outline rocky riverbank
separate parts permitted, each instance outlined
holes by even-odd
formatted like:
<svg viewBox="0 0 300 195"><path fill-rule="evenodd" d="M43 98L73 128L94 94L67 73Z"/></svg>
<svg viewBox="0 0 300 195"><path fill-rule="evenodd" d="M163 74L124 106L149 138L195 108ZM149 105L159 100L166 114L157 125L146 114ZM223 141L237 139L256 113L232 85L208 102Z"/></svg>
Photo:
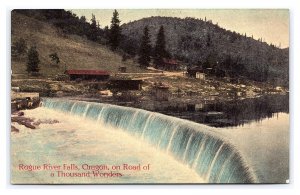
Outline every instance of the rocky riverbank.
<svg viewBox="0 0 300 195"><path fill-rule="evenodd" d="M79 82L66 80L58 81L54 78L19 78L13 77L12 82L12 87L17 87L22 92L33 92L37 93L42 97L61 97L78 100L98 102L134 107L153 111L168 107L185 107L184 110L191 105L201 106L207 104L240 100L275 94L288 94L289 89L281 86L275 86L270 83L261 83L243 79L233 82L225 78L218 78L208 77L204 80L186 77L178 73L163 73L148 75L130 74L116 76L112 79L135 79L142 80L142 84L140 90L131 90L110 88L109 81L94 82L90 81L81 81ZM164 91L157 90L157 86L164 86Z"/></svg>
<svg viewBox="0 0 300 195"><path fill-rule="evenodd" d="M59 121L58 120L46 119L44 120L32 118L25 116L24 112L20 111L18 111L13 113L12 112L11 119L11 132L18 133L20 132L20 128L19 130L16 126L17 124L25 127L28 129L30 129L34 130L39 128L39 125L44 124L52 124L59 123Z"/></svg>

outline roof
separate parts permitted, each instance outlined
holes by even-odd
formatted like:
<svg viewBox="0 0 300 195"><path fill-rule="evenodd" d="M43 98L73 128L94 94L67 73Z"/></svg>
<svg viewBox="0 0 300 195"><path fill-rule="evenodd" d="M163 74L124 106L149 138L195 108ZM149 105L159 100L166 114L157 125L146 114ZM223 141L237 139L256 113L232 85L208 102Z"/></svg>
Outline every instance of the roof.
<svg viewBox="0 0 300 195"><path fill-rule="evenodd" d="M66 70L66 73L70 75L109 75L109 72L102 70Z"/></svg>
<svg viewBox="0 0 300 195"><path fill-rule="evenodd" d="M203 68L202 68L198 66L190 66L192 67L188 67L188 71L199 71L199 72L203 71Z"/></svg>
<svg viewBox="0 0 300 195"><path fill-rule="evenodd" d="M177 61L172 59L166 59L164 58L163 60L165 64L172 65L178 65Z"/></svg>

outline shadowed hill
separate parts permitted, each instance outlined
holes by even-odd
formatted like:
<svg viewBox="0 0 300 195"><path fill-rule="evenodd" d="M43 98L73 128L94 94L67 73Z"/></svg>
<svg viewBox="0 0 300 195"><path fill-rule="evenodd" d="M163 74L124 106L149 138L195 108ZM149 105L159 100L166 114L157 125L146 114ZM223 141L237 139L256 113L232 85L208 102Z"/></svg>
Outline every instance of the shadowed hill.
<svg viewBox="0 0 300 195"><path fill-rule="evenodd" d="M201 19L187 18L184 19L171 17L149 17L122 25L122 33L131 39L131 43L138 46L145 26L148 26L152 44L154 45L158 31L161 25L164 26L166 41L166 46L168 50L174 58L184 61L191 65L203 64L208 62L213 66L217 64L221 65L229 56L243 66L244 71L239 74L254 80L277 82L288 84L289 48L281 49L271 44L268 44L261 39L257 40L253 39L251 35L241 34L224 29L215 24L210 21L205 21ZM266 80L258 78L266 76ZM227 67L220 67L225 69ZM264 75L259 73L264 73Z"/></svg>

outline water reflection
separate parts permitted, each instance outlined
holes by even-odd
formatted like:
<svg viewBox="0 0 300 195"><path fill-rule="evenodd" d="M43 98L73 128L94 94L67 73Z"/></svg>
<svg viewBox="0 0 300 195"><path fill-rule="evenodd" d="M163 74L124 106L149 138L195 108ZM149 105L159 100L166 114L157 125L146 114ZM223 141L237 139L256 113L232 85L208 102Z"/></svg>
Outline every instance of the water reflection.
<svg viewBox="0 0 300 195"><path fill-rule="evenodd" d="M254 98L235 101L218 103L212 103L204 104L206 103L190 104L176 104L168 103L156 105L149 109L153 111L185 119L215 127L222 127L239 126L251 122L256 121L260 121L266 118L276 117L277 113L281 112L285 113L289 113L289 95L269 95L267 96L263 96L258 98Z"/></svg>

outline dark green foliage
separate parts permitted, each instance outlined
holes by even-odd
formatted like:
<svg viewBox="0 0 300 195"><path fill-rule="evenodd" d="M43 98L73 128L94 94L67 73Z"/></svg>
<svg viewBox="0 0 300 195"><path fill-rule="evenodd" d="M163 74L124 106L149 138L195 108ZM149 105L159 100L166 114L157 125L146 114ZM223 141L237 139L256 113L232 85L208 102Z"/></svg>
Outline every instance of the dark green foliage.
<svg viewBox="0 0 300 195"><path fill-rule="evenodd" d="M118 10L114 10L113 15L111 22L109 37L109 42L110 46L113 51L117 49L120 43L121 37L121 31L120 24L119 15L117 11Z"/></svg>
<svg viewBox="0 0 300 195"><path fill-rule="evenodd" d="M274 83L273 80L277 80L278 85L288 84L288 69L289 49L281 49L274 45L261 42L261 38L257 41L250 36L227 30L210 22L206 22L200 19L188 18L183 19L171 17L156 17L146 18L126 24L122 25L122 33L127 37L131 38L132 44L140 42L142 35L142 30L146 25L151 26L150 35L156 36L156 29L163 25L165 29L164 33L166 42L165 48L168 48L168 52L178 60L182 61L183 63L190 64L194 66L198 64L203 65L207 64L206 60L209 55L215 55L215 59L219 62L218 65L211 66L211 62L208 66L214 69L211 71L220 77L225 76L225 71L227 76L235 76L237 71L228 71L223 64L227 56L231 56L233 63L238 59L238 63L234 63L230 65L236 66L241 72L237 74L252 80L263 80ZM154 62L158 59L154 55ZM232 67L226 68L232 69Z"/></svg>
<svg viewBox="0 0 300 195"><path fill-rule="evenodd" d="M139 43L129 37L122 35L122 36L119 47L121 49L131 57L134 57L138 52L139 47L140 47Z"/></svg>
<svg viewBox="0 0 300 195"><path fill-rule="evenodd" d="M130 55L126 54L128 53L123 53L122 58L122 62L124 62L128 60L129 58L130 60Z"/></svg>
<svg viewBox="0 0 300 195"><path fill-rule="evenodd" d="M139 52L139 56L138 61L141 67L148 67L151 60L151 55L152 49L150 40L148 27L146 26L144 29L144 34L142 38L140 47Z"/></svg>
<svg viewBox="0 0 300 195"><path fill-rule="evenodd" d="M98 41L98 37L103 34L103 30L98 27L100 26L97 26L95 17L92 18L92 22L91 24L87 22L85 17L83 16L79 18L78 16L70 11L68 11L61 9L30 9L26 10L20 9L17 9L12 12L16 12L39 20L48 22L61 29L63 33L68 34L75 34L80 36L84 36L93 41Z"/></svg>
<svg viewBox="0 0 300 195"><path fill-rule="evenodd" d="M207 42L206 43L207 47L210 47L212 44L211 35L209 33L207 36Z"/></svg>
<svg viewBox="0 0 300 195"><path fill-rule="evenodd" d="M256 81L263 82L267 81L269 78L269 66L267 66L255 65L254 70L250 75L249 75L251 79ZM280 76L279 74L278 76Z"/></svg>
<svg viewBox="0 0 300 195"><path fill-rule="evenodd" d="M29 49L28 54L27 65L27 69L26 69L28 73L31 72L39 72L39 66L38 66L40 62L39 57L38 51L37 51L35 46L33 46Z"/></svg>
<svg viewBox="0 0 300 195"><path fill-rule="evenodd" d="M108 40L109 38L109 27L107 26L105 26L103 30L103 37Z"/></svg>
<svg viewBox="0 0 300 195"><path fill-rule="evenodd" d="M12 55L15 56L20 56L26 53L27 49L27 45L26 41L22 38L19 39L15 42L13 43L12 48Z"/></svg>
<svg viewBox="0 0 300 195"><path fill-rule="evenodd" d="M57 66L60 62L60 60L57 53L56 52L49 55L49 57L50 57L52 62L54 62Z"/></svg>
<svg viewBox="0 0 300 195"><path fill-rule="evenodd" d="M182 48L182 51L189 51L190 48L193 47L193 39L191 35L182 35L179 40L179 42L178 47ZM201 44L198 43L200 42L196 42L195 47L196 45L195 49L199 49L201 48Z"/></svg>
<svg viewBox="0 0 300 195"><path fill-rule="evenodd" d="M13 12L17 12L49 23L61 29L63 33L80 35L102 44L109 44L113 50L118 48L123 50L123 53L129 54L132 57L137 55L144 27L151 24L150 35L155 36L155 30L163 25L168 31L162 33L161 41L156 40L153 56L155 65L162 63L162 59L172 54L176 59L189 64L205 64L207 56L215 52L218 64L213 66L216 75L221 77L225 75L230 76L235 76L237 71L231 71L232 65L226 68L223 63L229 54L234 61L240 57L238 64L243 66L236 66L243 71L238 74L253 80L273 82L278 80L279 84L285 83L288 86L288 81L289 49L279 49L276 45L264 43L260 37L259 41L253 39L253 35L248 37L225 29L204 20L192 18L185 18L185 19L166 17L157 17L145 18L137 21L122 25L122 34L121 36L120 23L117 11L115 10L110 29L107 27L102 30L96 22L88 23L83 15L80 18L70 11L60 9L36 10L32 9L30 10L13 10ZM15 56L17 52L13 44L12 49L12 55ZM93 36L96 29L94 23L98 29L97 36ZM166 52L167 47L170 53ZM172 40L166 43L168 39ZM208 66L212 66L211 62Z"/></svg>
<svg viewBox="0 0 300 195"><path fill-rule="evenodd" d="M90 27L86 20L86 17L85 16L81 16L79 20L78 27L78 31L79 32L75 33L81 36L85 36L84 35L88 36L87 32L88 32Z"/></svg>
<svg viewBox="0 0 300 195"><path fill-rule="evenodd" d="M231 35L231 40L230 38L231 43L234 43L239 37L239 36L234 30Z"/></svg>
<svg viewBox="0 0 300 195"><path fill-rule="evenodd" d="M98 30L96 18L94 14L92 14L91 24L90 25L90 29L89 29L90 31L88 35L88 38L93 41L97 41L98 34Z"/></svg>
<svg viewBox="0 0 300 195"><path fill-rule="evenodd" d="M246 74L246 70L244 66L245 65L241 63L241 58L237 57L238 58L232 58L229 54L223 62L221 62L220 66L219 66L215 68L216 72L216 76L221 76L223 75L232 78L236 78L247 75Z"/></svg>
<svg viewBox="0 0 300 195"><path fill-rule="evenodd" d="M166 42L165 37L164 28L165 27L161 26L157 35L156 43L154 49L154 63L156 67L161 65L163 64L163 60L164 58L168 58L170 57L166 49Z"/></svg>
<svg viewBox="0 0 300 195"><path fill-rule="evenodd" d="M221 78L225 77L225 72L220 63L218 63L215 67L214 72L215 76Z"/></svg>

